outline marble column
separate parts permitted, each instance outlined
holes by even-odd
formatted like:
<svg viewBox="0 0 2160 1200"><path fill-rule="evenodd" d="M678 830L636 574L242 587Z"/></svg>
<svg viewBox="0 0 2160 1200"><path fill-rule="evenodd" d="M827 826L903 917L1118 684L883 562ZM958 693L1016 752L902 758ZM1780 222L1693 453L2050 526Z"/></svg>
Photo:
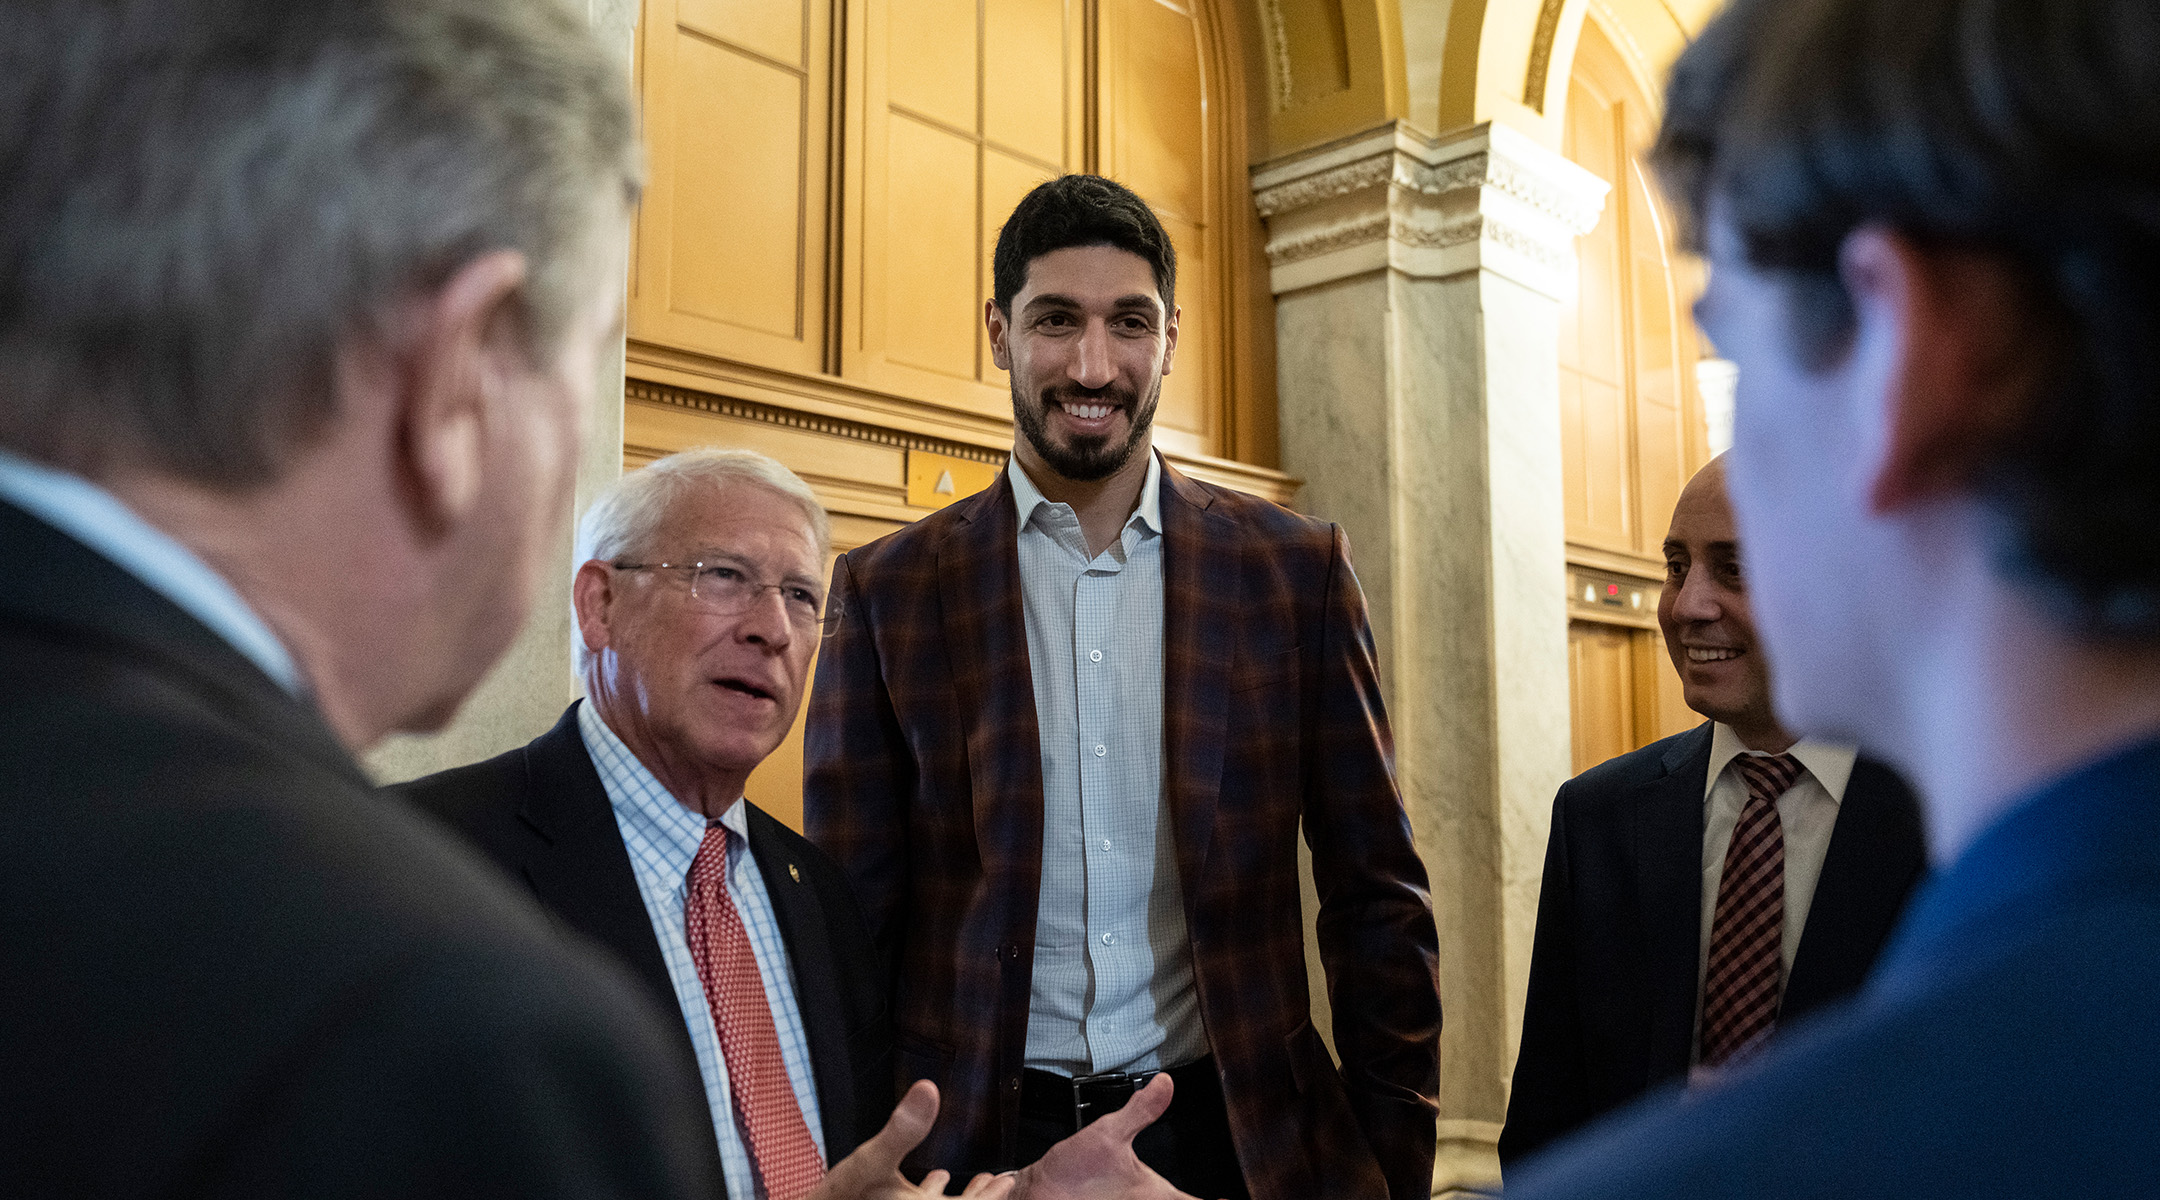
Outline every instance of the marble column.
<svg viewBox="0 0 2160 1200"><path fill-rule="evenodd" d="M574 633L569 601L575 519L598 492L622 474L625 366L624 345L620 340L599 360L594 410L578 472L572 512L566 514L546 589L533 599L531 615L516 641L444 731L428 736L394 735L368 755L366 765L379 782L395 782L480 760L523 744L548 729L580 690L575 674L571 639ZM583 0L596 34L627 64L633 56L638 0Z"/></svg>
<svg viewBox="0 0 2160 1200"><path fill-rule="evenodd" d="M1494 1189L1499 1177L1496 1148L1517 1041L1550 802L1571 769L1557 344L1561 303L1575 285L1574 238L1594 226L1608 185L1561 156L1507 126L1482 125L1435 140L1397 122L1369 133L1263 165L1252 173L1276 298L1282 467L1305 481L1297 507L1343 525L1372 611L1403 794L1433 885L1445 1019L1436 1195Z"/></svg>

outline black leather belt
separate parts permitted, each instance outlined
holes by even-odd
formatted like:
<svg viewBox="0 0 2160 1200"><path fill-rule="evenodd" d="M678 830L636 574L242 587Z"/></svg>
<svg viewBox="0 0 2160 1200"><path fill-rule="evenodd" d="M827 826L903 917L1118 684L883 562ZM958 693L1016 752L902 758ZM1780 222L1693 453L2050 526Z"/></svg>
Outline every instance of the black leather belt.
<svg viewBox="0 0 2160 1200"><path fill-rule="evenodd" d="M1211 1055L1164 1071L1106 1072L1073 1078L1032 1068L1023 1071L1022 1110L1027 1116L1058 1122L1073 1131L1122 1108L1130 1098L1159 1074L1169 1074L1178 1089L1186 1089L1203 1075L1212 1083L1215 1068Z"/></svg>

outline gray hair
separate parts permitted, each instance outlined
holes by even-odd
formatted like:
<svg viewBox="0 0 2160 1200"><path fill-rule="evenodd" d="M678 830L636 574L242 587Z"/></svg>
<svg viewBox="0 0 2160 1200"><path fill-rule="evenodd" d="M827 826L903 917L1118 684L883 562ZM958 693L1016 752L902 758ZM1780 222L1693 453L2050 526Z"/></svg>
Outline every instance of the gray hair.
<svg viewBox="0 0 2160 1200"><path fill-rule="evenodd" d="M598 44L582 16L558 0L9 0L0 68L0 374L0 447L92 476L118 460L236 491L270 483L335 415L334 354L347 338L380 336L396 302L440 285L476 256L499 249L523 252L532 271L519 299L523 338L537 358L589 298L577 292L602 201L634 198L643 178L625 66Z"/></svg>
<svg viewBox="0 0 2160 1200"><path fill-rule="evenodd" d="M669 552L653 544L672 509L690 494L741 485L761 487L794 503L806 519L820 565L830 551L830 524L827 512L806 483L789 468L769 456L752 450L700 447L672 454L625 474L598 495L579 521L574 562L580 564L595 560L614 562ZM573 611L573 647L581 672L591 659L576 628Z"/></svg>

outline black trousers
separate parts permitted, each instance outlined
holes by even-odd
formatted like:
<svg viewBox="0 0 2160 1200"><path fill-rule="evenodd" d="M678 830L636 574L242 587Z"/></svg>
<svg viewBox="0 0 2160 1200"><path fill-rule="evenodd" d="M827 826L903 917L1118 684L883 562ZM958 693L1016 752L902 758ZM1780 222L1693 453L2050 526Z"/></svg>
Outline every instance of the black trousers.
<svg viewBox="0 0 2160 1200"><path fill-rule="evenodd" d="M1212 1057L1170 1071L1176 1091L1168 1112L1136 1137L1133 1147L1138 1158L1180 1190L1204 1200L1250 1200L1232 1144L1224 1100ZM1057 1142L1077 1132L1069 1109L1061 1112L1050 1105L1024 1105L1019 1125L1017 1165L1034 1164Z"/></svg>

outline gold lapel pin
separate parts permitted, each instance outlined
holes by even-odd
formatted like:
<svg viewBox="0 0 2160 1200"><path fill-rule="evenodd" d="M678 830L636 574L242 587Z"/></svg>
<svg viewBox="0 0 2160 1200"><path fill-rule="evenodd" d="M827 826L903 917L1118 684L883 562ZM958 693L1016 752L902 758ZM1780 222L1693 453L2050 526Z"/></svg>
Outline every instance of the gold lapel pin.
<svg viewBox="0 0 2160 1200"><path fill-rule="evenodd" d="M800 872L796 864L790 862L788 869L791 879L797 883L801 883L801 877Z"/></svg>

